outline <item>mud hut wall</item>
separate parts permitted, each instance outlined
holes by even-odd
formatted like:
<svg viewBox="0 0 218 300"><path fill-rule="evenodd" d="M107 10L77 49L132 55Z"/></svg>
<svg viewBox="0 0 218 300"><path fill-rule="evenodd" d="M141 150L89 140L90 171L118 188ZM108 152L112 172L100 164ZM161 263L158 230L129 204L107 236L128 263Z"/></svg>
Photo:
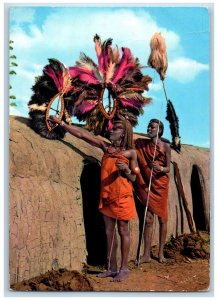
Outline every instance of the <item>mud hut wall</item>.
<svg viewBox="0 0 218 300"><path fill-rule="evenodd" d="M91 152L86 143L77 145L77 139L72 143L81 150L72 152L71 144L68 145L67 138L65 144L60 141L50 141L42 138L36 134L25 124L12 119L11 122L9 153L10 159L9 199L10 197L9 212L10 225L9 229L10 257L9 262L10 284L31 278L52 269L60 268L64 268L76 270L81 270L83 262L86 262L86 243L83 218L82 197L80 186L80 177L82 170L84 157L86 157L86 152Z"/></svg>
<svg viewBox="0 0 218 300"><path fill-rule="evenodd" d="M182 180L184 180L184 190L188 204L190 210L193 218L193 208L194 210L193 203L194 199L193 198L193 193L191 185L191 179L193 170L193 166L197 168L199 174L196 176L202 177L201 188L202 196L197 199L198 202L203 201L203 206L205 218L209 226L210 220L210 154L209 149L200 148L188 145L183 145L182 150L182 155L176 159L182 175ZM194 187L197 188L199 187Z"/></svg>
<svg viewBox="0 0 218 300"><path fill-rule="evenodd" d="M172 161L171 168L171 172L170 176L171 186L173 185L176 189L176 197L174 193L169 193L169 202L173 202L175 206L180 207L179 213L180 221L179 219L180 225L180 229L178 233L180 234L184 232L188 233L190 230L188 223L187 216L184 206L184 202L179 192L178 191L177 186L175 180L173 162L177 163L181 179L181 181L186 201L187 201L188 206L187 206L192 216L193 207L190 182L191 180L191 167L192 163L189 156L187 155L184 147L182 145L181 152L180 154L179 154L172 150L171 161ZM172 212L174 213L171 213L171 218L175 220L176 212ZM175 222L172 222L171 224L171 225Z"/></svg>

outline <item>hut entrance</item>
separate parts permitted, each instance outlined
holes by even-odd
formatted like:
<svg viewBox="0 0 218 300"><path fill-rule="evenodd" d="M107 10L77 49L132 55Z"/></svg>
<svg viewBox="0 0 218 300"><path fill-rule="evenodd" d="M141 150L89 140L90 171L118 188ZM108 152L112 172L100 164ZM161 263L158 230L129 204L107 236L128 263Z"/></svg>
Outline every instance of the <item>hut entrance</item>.
<svg viewBox="0 0 218 300"><path fill-rule="evenodd" d="M196 228L196 230L209 231L209 225L207 221L206 220L205 206L204 187L204 182L202 174L198 166L194 165L193 165L191 177L191 187L193 206L193 216Z"/></svg>
<svg viewBox="0 0 218 300"><path fill-rule="evenodd" d="M81 176L80 181L82 193L83 201L83 209L84 223L86 236L87 258L87 263L93 266L100 265L104 265L106 262L106 241L104 225L102 214L99 212L98 208L100 196L100 178L101 168L97 160L90 157L84 160L84 167Z"/></svg>

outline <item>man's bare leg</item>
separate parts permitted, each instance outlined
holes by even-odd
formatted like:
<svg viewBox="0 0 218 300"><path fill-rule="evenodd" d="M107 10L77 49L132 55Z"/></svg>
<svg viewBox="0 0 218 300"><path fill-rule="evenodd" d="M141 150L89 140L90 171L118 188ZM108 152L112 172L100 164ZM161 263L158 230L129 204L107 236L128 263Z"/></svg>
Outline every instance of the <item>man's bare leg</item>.
<svg viewBox="0 0 218 300"><path fill-rule="evenodd" d="M154 217L153 213L147 210L146 218L145 222L144 239L144 253L142 257L140 257L139 262L139 263L136 260L136 264L138 264L146 263L150 262L151 258L151 251L152 233L153 229Z"/></svg>
<svg viewBox="0 0 218 300"><path fill-rule="evenodd" d="M130 239L129 226L128 228L129 223L128 221L124 221L118 220L118 230L121 240L121 266L118 274L114 277L113 281L115 282L119 282L124 280L129 274L128 265L128 258L130 247Z"/></svg>
<svg viewBox="0 0 218 300"><path fill-rule="evenodd" d="M164 256L164 247L166 239L167 229L167 222L161 218L159 216L158 220L159 218L159 252L158 259L160 263L164 263L168 261Z"/></svg>
<svg viewBox="0 0 218 300"><path fill-rule="evenodd" d="M97 275L97 277L102 278L109 277L113 277L117 275L117 262L116 258L117 242L116 232L115 230L116 220L107 216L103 215L105 225L105 229L107 241L107 258L108 270L104 271L104 272Z"/></svg>

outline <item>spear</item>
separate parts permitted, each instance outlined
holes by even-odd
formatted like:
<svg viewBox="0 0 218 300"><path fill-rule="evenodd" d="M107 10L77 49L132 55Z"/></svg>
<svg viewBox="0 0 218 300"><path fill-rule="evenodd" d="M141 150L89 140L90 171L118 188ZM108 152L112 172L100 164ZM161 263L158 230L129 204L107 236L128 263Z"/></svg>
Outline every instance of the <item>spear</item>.
<svg viewBox="0 0 218 300"><path fill-rule="evenodd" d="M170 129L172 137L172 147L178 152L180 152L181 146L180 142L179 127L179 121L173 105L171 101L168 99L165 88L164 81L166 75L166 71L168 66L168 62L167 57L165 40L162 36L161 33L156 32L151 39L150 44L151 52L148 61L148 65L156 70L160 76L160 79L162 82L164 92L167 103L167 113L166 120L168 120L170 124Z"/></svg>

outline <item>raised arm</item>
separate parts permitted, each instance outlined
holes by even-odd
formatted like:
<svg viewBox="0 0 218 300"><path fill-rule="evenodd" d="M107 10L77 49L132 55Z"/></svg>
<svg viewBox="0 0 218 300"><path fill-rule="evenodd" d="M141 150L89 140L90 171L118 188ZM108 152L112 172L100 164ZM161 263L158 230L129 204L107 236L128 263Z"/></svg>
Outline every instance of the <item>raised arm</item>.
<svg viewBox="0 0 218 300"><path fill-rule="evenodd" d="M51 122L59 124L61 126L68 132L74 136L85 141L91 145L97 147L101 149L105 152L110 144L98 138L93 136L87 132L86 132L75 126L66 124L64 121L60 121L56 116L52 115L49 119Z"/></svg>

